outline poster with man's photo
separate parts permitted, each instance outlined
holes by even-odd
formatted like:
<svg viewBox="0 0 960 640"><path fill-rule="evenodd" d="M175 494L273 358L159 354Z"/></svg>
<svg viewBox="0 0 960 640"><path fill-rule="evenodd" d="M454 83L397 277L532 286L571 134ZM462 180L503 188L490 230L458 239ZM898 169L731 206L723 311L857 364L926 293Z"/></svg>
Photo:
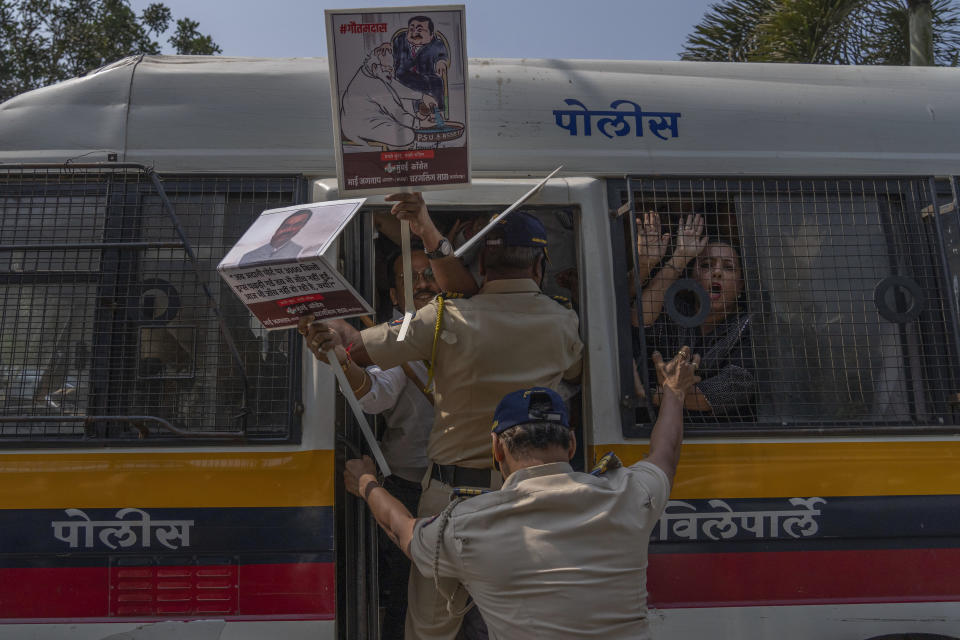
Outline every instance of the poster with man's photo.
<svg viewBox="0 0 960 640"><path fill-rule="evenodd" d="M240 299L268 330L296 327L300 316L310 313L319 319L339 318L372 314L372 308L347 281L323 256L366 200L361 198L293 206L263 211L222 260L216 269Z"/></svg>
<svg viewBox="0 0 960 640"><path fill-rule="evenodd" d="M329 57L335 149L340 193L365 194L458 187L470 182L467 113L467 81L464 6L460 5L325 11Z"/></svg>

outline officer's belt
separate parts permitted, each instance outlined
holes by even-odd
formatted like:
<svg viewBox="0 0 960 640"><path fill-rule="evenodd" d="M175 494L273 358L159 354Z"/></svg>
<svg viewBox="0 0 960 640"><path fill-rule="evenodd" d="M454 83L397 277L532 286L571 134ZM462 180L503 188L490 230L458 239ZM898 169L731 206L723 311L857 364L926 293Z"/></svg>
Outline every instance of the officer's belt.
<svg viewBox="0 0 960 640"><path fill-rule="evenodd" d="M453 487L462 486L466 486L490 488L491 484L492 469L488 469L468 468L455 465L444 465L433 463L431 471L431 477Z"/></svg>

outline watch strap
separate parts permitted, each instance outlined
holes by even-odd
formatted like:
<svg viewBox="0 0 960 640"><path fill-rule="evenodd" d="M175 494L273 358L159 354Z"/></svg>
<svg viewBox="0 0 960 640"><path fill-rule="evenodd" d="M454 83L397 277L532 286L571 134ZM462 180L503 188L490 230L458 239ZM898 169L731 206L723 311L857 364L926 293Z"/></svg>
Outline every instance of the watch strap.
<svg viewBox="0 0 960 640"><path fill-rule="evenodd" d="M438 245L435 250L431 251L424 249L426 255L428 259L439 259L453 255L453 249L449 241L446 237L442 237Z"/></svg>

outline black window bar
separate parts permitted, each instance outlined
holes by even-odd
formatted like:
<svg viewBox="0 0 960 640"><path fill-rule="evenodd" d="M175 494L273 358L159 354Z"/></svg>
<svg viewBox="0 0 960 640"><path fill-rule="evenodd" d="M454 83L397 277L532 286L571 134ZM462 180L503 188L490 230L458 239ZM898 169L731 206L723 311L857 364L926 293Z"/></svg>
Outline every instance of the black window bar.
<svg viewBox="0 0 960 640"><path fill-rule="evenodd" d="M248 439L290 441L299 421L298 356L293 336L269 334L260 327L217 277L214 266L262 209L301 203L305 190L302 178L294 176L160 176L147 166L129 163L31 164L0 166L0 444L19 442L47 444L76 441L126 444L149 437L152 442L171 437L217 442Z"/></svg>

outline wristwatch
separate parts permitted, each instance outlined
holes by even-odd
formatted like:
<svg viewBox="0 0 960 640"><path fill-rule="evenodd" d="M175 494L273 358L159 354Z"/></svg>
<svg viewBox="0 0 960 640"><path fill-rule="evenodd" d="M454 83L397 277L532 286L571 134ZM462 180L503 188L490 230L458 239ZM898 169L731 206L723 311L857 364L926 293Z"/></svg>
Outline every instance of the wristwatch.
<svg viewBox="0 0 960 640"><path fill-rule="evenodd" d="M453 247L446 237L442 237L436 249L432 251L428 251L425 247L424 251L428 259L434 260L451 256L453 253Z"/></svg>

